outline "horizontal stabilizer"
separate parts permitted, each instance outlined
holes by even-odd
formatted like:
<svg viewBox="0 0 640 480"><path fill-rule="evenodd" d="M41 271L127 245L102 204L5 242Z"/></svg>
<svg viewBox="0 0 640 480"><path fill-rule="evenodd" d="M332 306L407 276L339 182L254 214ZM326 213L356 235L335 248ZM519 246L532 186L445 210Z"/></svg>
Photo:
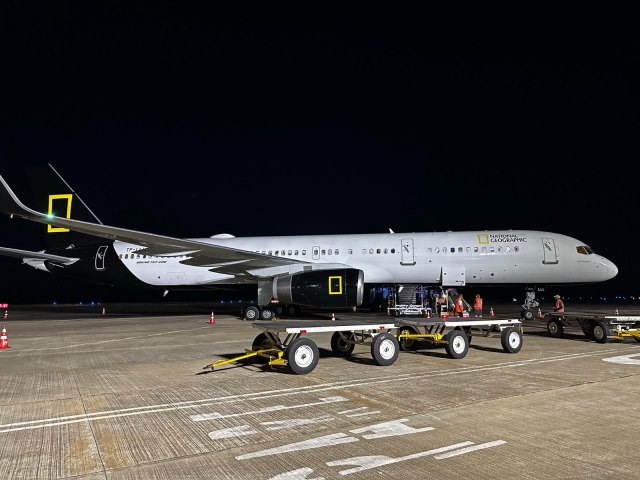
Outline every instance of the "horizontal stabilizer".
<svg viewBox="0 0 640 480"><path fill-rule="evenodd" d="M52 261L67 265L71 264L79 260L79 258L70 257L66 257L58 255L49 254L42 252L38 252L16 249L5 247L0 247L0 255L19 258L26 259L39 259Z"/></svg>

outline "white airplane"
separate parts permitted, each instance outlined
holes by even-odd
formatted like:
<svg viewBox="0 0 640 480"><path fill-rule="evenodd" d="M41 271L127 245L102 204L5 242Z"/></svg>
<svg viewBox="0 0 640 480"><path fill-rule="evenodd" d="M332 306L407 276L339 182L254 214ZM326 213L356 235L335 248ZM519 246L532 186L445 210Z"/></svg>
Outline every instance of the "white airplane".
<svg viewBox="0 0 640 480"><path fill-rule="evenodd" d="M162 289L165 293L172 289L250 284L257 285L257 304L244 309L245 319L272 318L276 304L287 307L291 314L299 307L355 308L363 303L366 288L378 286L427 285L446 287L512 285L524 285L528 291L522 313L524 319L534 318L532 308L538 305L533 292L536 285L561 285L603 282L616 276L619 270L613 262L595 252L582 241L565 235L542 231L520 230L406 233L326 235L239 237L222 233L208 238L177 238L121 228L71 218L71 201L75 193L49 195L49 212L41 213L24 205L0 175L0 212L45 224L51 233L74 231L102 239L90 245L70 245L66 248L36 252L0 247L0 254L21 258L25 264L45 272L70 274L91 281L113 285L138 285ZM67 200L66 215L58 216L52 212L52 198Z"/></svg>

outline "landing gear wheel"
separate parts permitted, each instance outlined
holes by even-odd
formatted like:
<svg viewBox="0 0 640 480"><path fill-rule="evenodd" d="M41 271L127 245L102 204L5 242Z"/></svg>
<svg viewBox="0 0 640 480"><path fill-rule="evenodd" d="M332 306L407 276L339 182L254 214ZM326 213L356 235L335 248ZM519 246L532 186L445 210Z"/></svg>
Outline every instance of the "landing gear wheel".
<svg viewBox="0 0 640 480"><path fill-rule="evenodd" d="M274 313L271 309L267 308L266 308L262 310L260 314L260 318L264 320L270 320L273 318L274 314Z"/></svg>
<svg viewBox="0 0 640 480"><path fill-rule="evenodd" d="M295 305L289 305L286 307L286 311L287 315L297 315L299 312L299 308Z"/></svg>
<svg viewBox="0 0 640 480"><path fill-rule="evenodd" d="M371 352L372 356L378 365L385 366L393 364L399 356L399 343L395 336L387 332L376 335L374 338L371 345Z"/></svg>
<svg viewBox="0 0 640 480"><path fill-rule="evenodd" d="M339 356L350 356L355 348L355 344L347 340L355 340L353 332L335 332L332 336L330 341L331 347L333 353Z"/></svg>
<svg viewBox="0 0 640 480"><path fill-rule="evenodd" d="M418 340L410 338L401 338L399 341L399 346L400 350L405 351L411 351L416 349L418 345ZM416 334L419 332L415 328L408 326L402 326L399 330L400 334L404 333L409 334Z"/></svg>
<svg viewBox="0 0 640 480"><path fill-rule="evenodd" d="M608 325L605 322L599 321L594 324L593 333L594 340L598 343L607 343L610 332Z"/></svg>
<svg viewBox="0 0 640 480"><path fill-rule="evenodd" d="M508 327L502 331L501 336L501 343L504 350L509 353L516 353L520 351L523 343L522 334L518 328L514 327Z"/></svg>
<svg viewBox="0 0 640 480"><path fill-rule="evenodd" d="M529 320L527 321L533 320L534 316L534 312L529 309L523 309L521 312L521 318L524 320Z"/></svg>
<svg viewBox="0 0 640 480"><path fill-rule="evenodd" d="M253 321L257 320L260 316L260 312L258 308L254 306L250 306L245 309L244 314L244 319L248 321Z"/></svg>
<svg viewBox="0 0 640 480"><path fill-rule="evenodd" d="M555 338L559 338L563 336L563 324L559 319L553 318L548 321L547 325L547 329L550 336Z"/></svg>
<svg viewBox="0 0 640 480"><path fill-rule="evenodd" d="M287 346L286 351L287 359L289 368L296 374L305 374L311 372L317 365L319 358L319 351L314 341L307 338L299 337L295 339Z"/></svg>
<svg viewBox="0 0 640 480"><path fill-rule="evenodd" d="M447 353L451 358L458 359L465 357L468 351L469 343L466 335L463 330L458 330L454 329L445 336L446 342L445 349Z"/></svg>

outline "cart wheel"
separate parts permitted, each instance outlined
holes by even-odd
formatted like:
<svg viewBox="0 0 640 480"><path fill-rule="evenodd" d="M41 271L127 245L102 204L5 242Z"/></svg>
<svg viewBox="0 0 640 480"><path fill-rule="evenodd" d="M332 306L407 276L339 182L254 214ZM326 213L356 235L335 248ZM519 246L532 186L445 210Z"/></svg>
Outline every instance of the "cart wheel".
<svg viewBox="0 0 640 480"><path fill-rule="evenodd" d="M355 337L353 332L347 332L344 334L341 332L336 331L332 336L330 342L333 353L340 356L350 356L355 348L355 343L351 343L350 341L354 341ZM346 338L345 340L345 335L348 336L348 342Z"/></svg>
<svg viewBox="0 0 640 480"><path fill-rule="evenodd" d="M447 353L451 358L458 359L463 358L467 354L469 346L468 340L466 334L461 330L456 330L454 329L445 336L446 342L445 349Z"/></svg>
<svg viewBox="0 0 640 480"><path fill-rule="evenodd" d="M252 349L254 350L271 348L274 347L273 341L264 333L259 333L255 338L252 344Z"/></svg>
<svg viewBox="0 0 640 480"><path fill-rule="evenodd" d="M595 339L594 336L594 324L591 322L582 325L582 330L586 337L590 339Z"/></svg>
<svg viewBox="0 0 640 480"><path fill-rule="evenodd" d="M408 351L415 350L418 345L418 340L410 338L403 338L399 340L399 346L400 350L404 351ZM416 334L419 332L416 329L410 326L403 326L399 328L399 333Z"/></svg>
<svg viewBox="0 0 640 480"><path fill-rule="evenodd" d="M548 321L547 326L548 332L551 337L558 338L563 336L563 324L559 319L553 318Z"/></svg>
<svg viewBox="0 0 640 480"><path fill-rule="evenodd" d="M522 334L517 328L513 327L508 327L502 331L501 336L501 343L504 350L509 353L516 353L520 351L522 347Z"/></svg>
<svg viewBox="0 0 640 480"><path fill-rule="evenodd" d="M371 352L372 356L378 365L385 366L393 364L399 356L399 343L395 336L387 332L376 335L374 338L371 345Z"/></svg>
<svg viewBox="0 0 640 480"><path fill-rule="evenodd" d="M640 342L640 336L635 336L633 337L636 342Z"/></svg>
<svg viewBox="0 0 640 480"><path fill-rule="evenodd" d="M463 330L465 333L467 337L467 342L469 345L470 346L472 342L471 327L465 327L457 326L453 329L458 330Z"/></svg>
<svg viewBox="0 0 640 480"><path fill-rule="evenodd" d="M296 374L305 374L311 372L317 365L319 358L319 352L317 346L310 338L298 337L287 346L286 351L289 368Z"/></svg>
<svg viewBox="0 0 640 480"><path fill-rule="evenodd" d="M596 342L601 343L605 343L608 341L608 337L610 333L608 325L605 322L599 321L595 323L593 330L593 337Z"/></svg>

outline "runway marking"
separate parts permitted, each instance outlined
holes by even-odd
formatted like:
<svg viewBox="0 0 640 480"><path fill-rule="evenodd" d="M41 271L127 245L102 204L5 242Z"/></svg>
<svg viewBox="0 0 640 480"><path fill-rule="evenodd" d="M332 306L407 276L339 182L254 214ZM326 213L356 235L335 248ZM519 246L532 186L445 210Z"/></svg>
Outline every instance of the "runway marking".
<svg viewBox="0 0 640 480"><path fill-rule="evenodd" d="M473 442L468 441L417 453L401 457L394 458L382 455L366 456L353 457L325 463L330 466L359 465L356 467L338 472L344 476L379 467L391 464L423 457L427 456L431 456L439 460L472 452L477 450L489 448L501 445L506 443L503 439L478 445L473 445Z"/></svg>
<svg viewBox="0 0 640 480"><path fill-rule="evenodd" d="M260 422L260 425L265 426L267 431L271 431L294 427L320 423L332 420L333 417L330 415L319 416L321 417L309 418L301 418L278 421Z"/></svg>
<svg viewBox="0 0 640 480"><path fill-rule="evenodd" d="M635 359L631 357L636 357L640 356L640 352L635 354L625 355L605 358L601 359L606 362L630 365L640 365L640 359Z"/></svg>
<svg viewBox="0 0 640 480"><path fill-rule="evenodd" d="M157 336L162 336L176 334L176 333L191 332L197 329L203 329L208 328L203 326L189 329L176 330L172 331L143 335L98 341L78 344L74 344L55 347L49 347L26 349L20 349L19 352L29 352L53 350L64 350L64 349L105 344L124 341L128 340L132 340Z"/></svg>
<svg viewBox="0 0 640 480"><path fill-rule="evenodd" d="M329 446L351 443L359 441L359 439L347 435L343 433L336 433L303 441L277 447L237 456L235 458L238 460L244 460L272 455L296 451L312 449Z"/></svg>
<svg viewBox="0 0 640 480"><path fill-rule="evenodd" d="M348 401L347 397L335 396L333 397L329 397L321 398L319 402L301 404L288 406L282 405L277 405L253 411L244 411L240 413L223 415L217 412L214 412L209 414L191 415L190 418L194 421L200 421L234 417L250 415L254 415L262 413L301 408L325 404Z"/></svg>
<svg viewBox="0 0 640 480"><path fill-rule="evenodd" d="M326 462L327 466L334 466L357 465L357 467L340 471L340 475L347 475L391 464L437 454L474 444L471 441L466 441L455 444L396 458L382 455L361 456L348 458L334 461Z"/></svg>
<svg viewBox="0 0 640 480"><path fill-rule="evenodd" d="M315 473L313 469L308 467L304 467L299 469L288 472L283 473L270 478L269 480L325 480L325 477L320 477L308 478L308 475Z"/></svg>
<svg viewBox="0 0 640 480"><path fill-rule="evenodd" d="M410 420L406 418L401 418L403 419L394 420L352 430L350 430L350 433L358 434L366 432L372 432L374 433L362 435L363 438L368 439L384 438L385 437L406 435L434 430L434 427L413 428L404 424Z"/></svg>
<svg viewBox="0 0 640 480"><path fill-rule="evenodd" d="M82 422L113 418L206 407L226 403L233 403L245 400L272 398L304 394L309 394L337 390L343 390L354 387L404 382L409 378L414 379L421 379L442 377L519 367L536 364L580 359L605 355L610 352L600 352L576 354L567 354L541 359L534 359L479 366L469 366L438 372L428 372L420 374L399 374L382 377L377 376L366 379L360 379L340 381L308 386L264 391L187 401L111 410L85 414L46 418L44 419L4 424L0 424L0 433L50 427ZM638 352L637 347L618 350L621 352L628 351Z"/></svg>
<svg viewBox="0 0 640 480"><path fill-rule="evenodd" d="M208 435L212 440L227 438L234 438L259 433L254 430L250 430L250 427L247 425L242 425L244 426L233 427L222 429L215 431L209 432Z"/></svg>
<svg viewBox="0 0 640 480"><path fill-rule="evenodd" d="M444 459L464 454L483 449L490 448L501 445L507 443L502 440L497 440L492 442L488 442L481 444L467 447L445 453L434 455L434 459Z"/></svg>

